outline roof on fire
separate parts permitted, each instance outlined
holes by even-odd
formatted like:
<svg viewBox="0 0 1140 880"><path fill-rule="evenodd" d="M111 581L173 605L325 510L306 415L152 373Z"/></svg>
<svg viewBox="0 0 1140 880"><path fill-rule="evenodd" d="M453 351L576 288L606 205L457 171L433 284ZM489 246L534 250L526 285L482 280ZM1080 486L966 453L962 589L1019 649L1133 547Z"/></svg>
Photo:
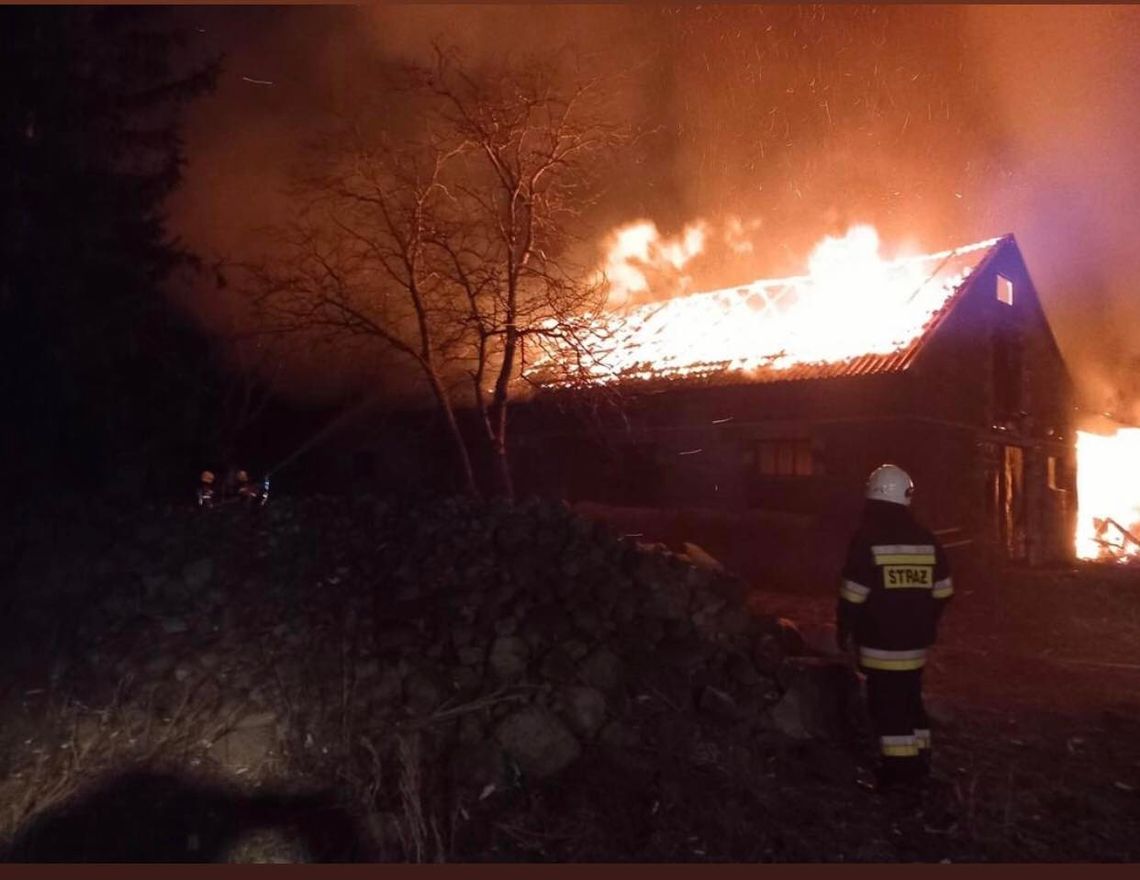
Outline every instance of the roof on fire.
<svg viewBox="0 0 1140 880"><path fill-rule="evenodd" d="M909 272L908 279L917 278L901 303L894 304L891 317L902 315L898 333L889 346L871 344L860 354L857 329L847 327L850 355L833 359L798 357L776 326L783 297L801 297L813 287L809 277L756 281L744 286L694 294L642 306L625 314L617 325L607 327L589 343L599 349L597 364L605 364L607 354L620 351L619 368L593 373L587 383L642 381L683 376L710 381L778 382L899 372L906 370L963 296L976 272L1013 236L1006 236L893 263L891 272ZM726 355L723 359L687 359L669 345L679 323L687 334L700 334L702 351ZM759 341L760 334L738 332L742 315L749 315L755 326L774 331ZM540 367L530 376L542 386L569 385ZM843 320L822 315L821 320Z"/></svg>

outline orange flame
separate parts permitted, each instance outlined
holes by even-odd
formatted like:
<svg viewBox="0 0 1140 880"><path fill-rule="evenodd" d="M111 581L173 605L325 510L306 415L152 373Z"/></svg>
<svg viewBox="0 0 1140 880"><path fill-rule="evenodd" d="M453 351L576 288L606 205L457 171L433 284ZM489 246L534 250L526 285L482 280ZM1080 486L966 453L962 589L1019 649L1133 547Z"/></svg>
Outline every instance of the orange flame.
<svg viewBox="0 0 1140 880"><path fill-rule="evenodd" d="M887 354L901 350L918 338L934 315L943 307L995 239L936 254L885 260L879 254L879 236L872 226L856 226L843 237L826 237L812 250L807 276L755 281L741 287L674 297L668 301L615 310L585 322L578 335L577 359L587 382L599 384L658 376L787 369L800 365L842 362L870 354ZM681 241L661 243L652 224L643 222L619 229L612 237L605 270L619 302L626 302L631 292L648 290L649 280L641 268L654 263L681 267L700 251L705 227L691 227ZM531 372L541 376L544 367L569 361L568 351L550 350L534 364Z"/></svg>
<svg viewBox="0 0 1140 880"><path fill-rule="evenodd" d="M1140 494L1140 428L1124 428L1108 436L1077 431L1077 469L1078 519L1076 539L1076 551L1078 558L1127 561L1140 555Z"/></svg>
<svg viewBox="0 0 1140 880"><path fill-rule="evenodd" d="M623 306L637 295L649 291L655 278L670 277L683 285L688 279L681 274L687 264L704 251L707 226L701 221L686 226L679 237L662 239L655 224L645 219L619 227L608 236L608 250L603 269L609 286L608 297L611 306Z"/></svg>

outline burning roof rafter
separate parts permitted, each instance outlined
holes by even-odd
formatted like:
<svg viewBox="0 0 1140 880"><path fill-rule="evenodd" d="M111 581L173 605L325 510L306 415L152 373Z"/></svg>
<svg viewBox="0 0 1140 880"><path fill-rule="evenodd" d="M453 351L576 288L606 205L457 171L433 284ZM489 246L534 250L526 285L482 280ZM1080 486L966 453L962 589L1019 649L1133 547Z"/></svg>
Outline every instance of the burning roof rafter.
<svg viewBox="0 0 1140 880"><path fill-rule="evenodd" d="M681 377L744 381L776 381L905 370L924 339L946 313L968 277L1003 238L995 238L936 253L885 260L878 256L878 237L871 227L855 227L843 238L827 238L813 251L808 274L681 296L584 320L575 333L575 349L555 340L528 372L536 383L552 387L580 384L606 384Z"/></svg>

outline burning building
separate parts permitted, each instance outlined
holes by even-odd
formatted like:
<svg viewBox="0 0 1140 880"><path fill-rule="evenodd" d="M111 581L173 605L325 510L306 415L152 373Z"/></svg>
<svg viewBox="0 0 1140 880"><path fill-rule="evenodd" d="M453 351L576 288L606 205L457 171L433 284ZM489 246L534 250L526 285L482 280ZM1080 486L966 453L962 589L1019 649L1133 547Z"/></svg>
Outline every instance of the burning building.
<svg viewBox="0 0 1140 880"><path fill-rule="evenodd" d="M865 475L884 460L901 464L917 482L915 511L951 548L967 546L1008 560L1035 564L1072 558L1076 528L1076 444L1074 387L1013 235L933 254L881 261L874 231L864 227L817 248L809 274L654 302L594 320L579 328L574 345L551 348L529 371L541 390L532 402L516 409L514 460L521 488L615 509L669 509L695 512L734 531L717 549L732 555L753 546L828 567L836 565L858 509Z"/></svg>

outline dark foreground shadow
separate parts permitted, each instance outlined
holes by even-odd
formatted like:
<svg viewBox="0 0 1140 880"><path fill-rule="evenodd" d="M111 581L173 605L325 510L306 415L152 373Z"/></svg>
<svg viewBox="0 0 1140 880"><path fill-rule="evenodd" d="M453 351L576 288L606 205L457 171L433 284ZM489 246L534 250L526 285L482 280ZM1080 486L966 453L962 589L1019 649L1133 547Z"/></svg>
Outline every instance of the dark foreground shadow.
<svg viewBox="0 0 1140 880"><path fill-rule="evenodd" d="M240 792L217 786L193 782L172 773L134 771L103 782L69 802L30 819L0 856L8 862L172 862L271 861L349 862L370 860L354 820L328 796ZM259 845L261 837L270 842Z"/></svg>

